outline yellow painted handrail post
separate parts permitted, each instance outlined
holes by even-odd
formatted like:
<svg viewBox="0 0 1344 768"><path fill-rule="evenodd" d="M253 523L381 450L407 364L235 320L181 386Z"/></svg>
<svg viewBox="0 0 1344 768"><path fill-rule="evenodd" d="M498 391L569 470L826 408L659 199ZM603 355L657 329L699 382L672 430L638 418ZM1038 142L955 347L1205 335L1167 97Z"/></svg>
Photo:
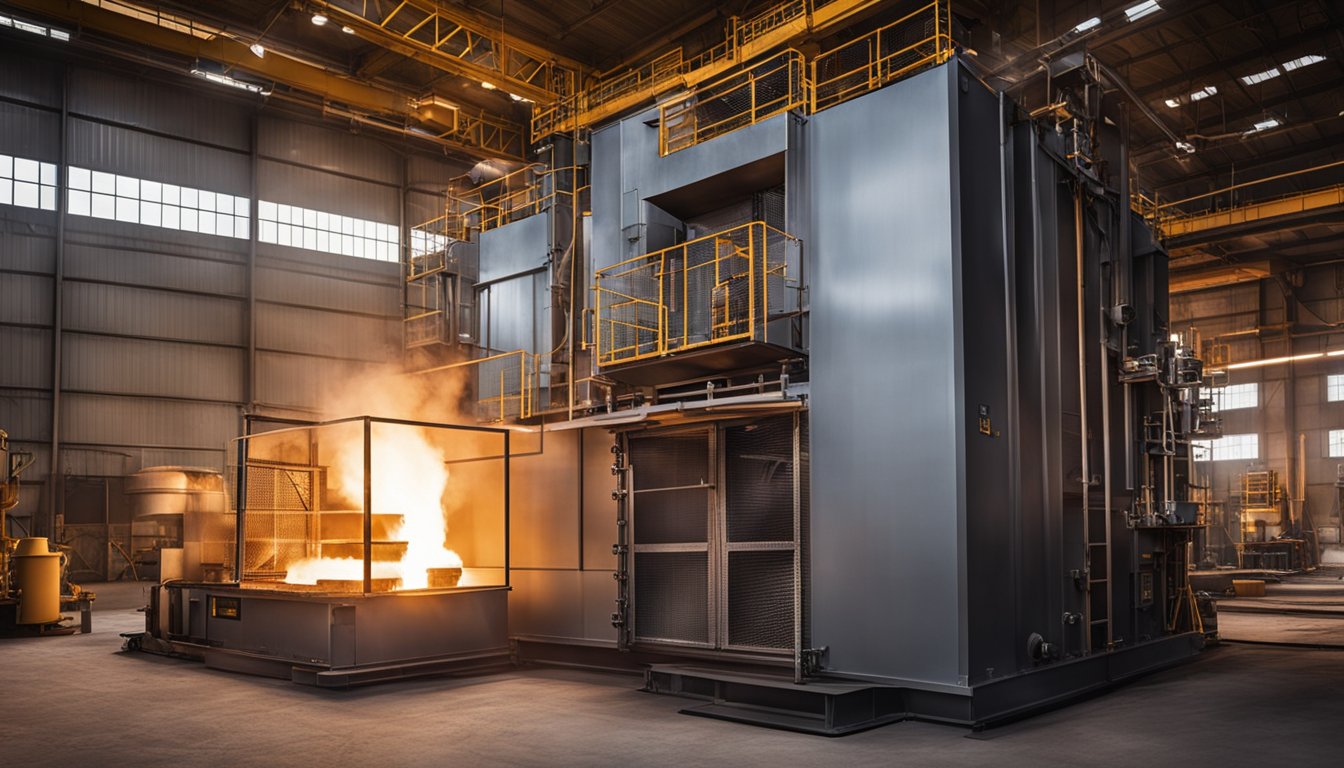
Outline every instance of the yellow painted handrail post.
<svg viewBox="0 0 1344 768"><path fill-rule="evenodd" d="M756 231L760 225L754 224L748 226L748 268L747 272L748 278L748 330L749 338L755 338L755 327L756 321L755 304L756 298L754 272Z"/></svg>
<svg viewBox="0 0 1344 768"><path fill-rule="evenodd" d="M660 355L666 353L666 317L667 316L665 286L666 260L666 250L659 255L658 288L658 331L655 343L655 350ZM636 339L636 351L638 354L638 343Z"/></svg>
<svg viewBox="0 0 1344 768"><path fill-rule="evenodd" d="M499 376L499 421L503 421L505 417L505 410L504 387L505 379L503 370L501 370Z"/></svg>
<svg viewBox="0 0 1344 768"><path fill-rule="evenodd" d="M682 272L682 293L683 303L689 301L688 275L689 271L688 265L689 249L683 245ZM689 336L689 312L684 310L682 311L683 320L683 334L680 345L685 345Z"/></svg>

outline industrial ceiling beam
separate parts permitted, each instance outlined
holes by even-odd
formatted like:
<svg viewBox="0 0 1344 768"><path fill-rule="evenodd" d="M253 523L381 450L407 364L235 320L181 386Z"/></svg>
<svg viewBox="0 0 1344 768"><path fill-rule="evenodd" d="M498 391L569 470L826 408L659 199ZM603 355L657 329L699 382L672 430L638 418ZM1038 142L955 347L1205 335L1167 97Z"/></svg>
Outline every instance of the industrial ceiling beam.
<svg viewBox="0 0 1344 768"><path fill-rule="evenodd" d="M193 27L195 34L180 31L173 25L164 25L100 8L78 0L6 0L8 5L88 31L200 61L212 62L301 91L347 108L327 111L359 116L364 123L406 132L408 127L420 127L413 134L471 156L522 160L526 150L526 135L522 126L486 113L459 109L424 112L410 94L357 81L318 65L273 51L261 59L251 53L247 44L221 34L205 34L206 27Z"/></svg>
<svg viewBox="0 0 1344 768"><path fill-rule="evenodd" d="M346 26L363 39L450 74L459 75L475 82L485 83L534 102L549 103L572 92L584 72L581 64L504 33L498 27L483 23L466 12L450 8L432 0L402 0L385 5L378 3L360 3L358 9L325 0L310 0L307 5Z"/></svg>

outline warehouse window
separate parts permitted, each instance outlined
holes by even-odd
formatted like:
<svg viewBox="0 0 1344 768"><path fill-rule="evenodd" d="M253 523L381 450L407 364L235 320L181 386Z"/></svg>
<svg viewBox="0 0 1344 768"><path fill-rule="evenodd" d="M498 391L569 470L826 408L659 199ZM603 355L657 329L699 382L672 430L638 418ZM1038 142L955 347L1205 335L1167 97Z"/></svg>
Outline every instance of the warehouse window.
<svg viewBox="0 0 1344 768"><path fill-rule="evenodd" d="M1344 458L1344 429L1335 429L1328 432L1328 456L1332 458Z"/></svg>
<svg viewBox="0 0 1344 768"><path fill-rule="evenodd" d="M249 238L250 202L248 198L70 166L68 182L68 210L71 214L192 232L244 239Z"/></svg>
<svg viewBox="0 0 1344 768"><path fill-rule="evenodd" d="M56 165L29 159L0 154L0 204L54 211L56 207L57 173Z"/></svg>
<svg viewBox="0 0 1344 768"><path fill-rule="evenodd" d="M1344 375L1327 375L1327 396L1329 401L1339 401L1344 400Z"/></svg>
<svg viewBox="0 0 1344 768"><path fill-rule="evenodd" d="M1213 388L1210 391L1214 411L1225 411L1258 407L1258 383L1247 383Z"/></svg>
<svg viewBox="0 0 1344 768"><path fill-rule="evenodd" d="M1249 460L1258 459L1258 434L1230 434L1213 440L1192 441L1191 445L1194 459L1198 461Z"/></svg>
<svg viewBox="0 0 1344 768"><path fill-rule="evenodd" d="M399 261L399 228L392 225L263 200L259 204L259 240L263 242L336 254L387 261Z"/></svg>
<svg viewBox="0 0 1344 768"><path fill-rule="evenodd" d="M410 235L411 256L416 257L438 252L446 247L449 241L447 236L416 228L412 228Z"/></svg>

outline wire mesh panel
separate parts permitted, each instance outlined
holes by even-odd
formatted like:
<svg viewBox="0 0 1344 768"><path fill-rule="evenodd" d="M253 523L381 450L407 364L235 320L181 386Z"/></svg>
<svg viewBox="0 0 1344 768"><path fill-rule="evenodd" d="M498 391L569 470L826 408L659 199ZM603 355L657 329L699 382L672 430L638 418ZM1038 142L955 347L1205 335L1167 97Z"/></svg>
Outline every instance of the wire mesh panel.
<svg viewBox="0 0 1344 768"><path fill-rule="evenodd" d="M760 551L729 551L728 556L728 579L727 594L728 616L728 642L731 646L761 648L788 649L793 647L793 604L794 558L792 549Z"/></svg>
<svg viewBox="0 0 1344 768"><path fill-rule="evenodd" d="M725 468L726 472L727 536L729 542L791 542L793 538L793 455L794 433L791 415L725 430Z"/></svg>
<svg viewBox="0 0 1344 768"><path fill-rule="evenodd" d="M795 417L791 414L724 429L724 467L726 547L726 643L732 647L788 649L794 646L795 589L801 576L795 564L795 520L799 511L794 500L800 461L795 459L796 440Z"/></svg>
<svg viewBox="0 0 1344 768"><path fill-rule="evenodd" d="M635 630L640 640L668 641L699 644L708 644L710 640L708 594L708 552L641 552L637 551L634 558Z"/></svg>
<svg viewBox="0 0 1344 768"><path fill-rule="evenodd" d="M245 538L243 579L270 578L284 574L294 562L311 556L314 518L313 495L315 470L307 468L289 468L248 463L247 467L246 488L247 514L245 520Z"/></svg>

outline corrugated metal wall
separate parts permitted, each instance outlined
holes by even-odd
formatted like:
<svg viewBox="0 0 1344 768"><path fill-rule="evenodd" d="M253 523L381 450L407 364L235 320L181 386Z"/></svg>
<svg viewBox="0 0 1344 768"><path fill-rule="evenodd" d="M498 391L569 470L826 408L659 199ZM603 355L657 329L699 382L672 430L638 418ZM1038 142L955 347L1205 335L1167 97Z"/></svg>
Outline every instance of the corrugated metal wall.
<svg viewBox="0 0 1344 768"><path fill-rule="evenodd" d="M252 298L249 294L250 241L71 215L66 217L61 277L60 461L55 471L68 475L117 475L165 462L223 467L227 442L239 432L244 410L299 415L318 409L330 383L401 356L401 265L257 243ZM439 197L432 193L465 168L433 159L416 163L381 138L303 122L205 86L150 79L43 58L29 50L0 51L0 153L59 164L64 136L66 164L233 195L258 198L407 227L435 215ZM9 432L14 449L34 451L38 461L28 472L18 517L49 509L53 337L59 214L0 204L0 427ZM62 128L63 93L70 118Z"/></svg>

